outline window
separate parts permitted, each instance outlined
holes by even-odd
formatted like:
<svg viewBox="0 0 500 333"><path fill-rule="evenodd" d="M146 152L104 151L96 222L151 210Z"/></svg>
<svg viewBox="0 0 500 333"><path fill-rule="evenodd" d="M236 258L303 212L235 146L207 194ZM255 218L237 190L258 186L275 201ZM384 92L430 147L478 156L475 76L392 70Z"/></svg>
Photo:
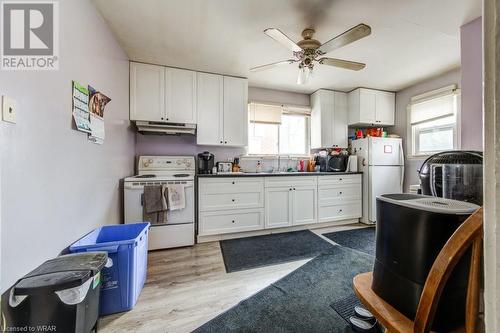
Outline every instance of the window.
<svg viewBox="0 0 500 333"><path fill-rule="evenodd" d="M423 156L432 154L440 151L459 149L458 104L459 91L454 84L453 86L446 87L427 93L413 97L408 108L408 120L409 135L408 139L411 144L411 156Z"/></svg>
<svg viewBox="0 0 500 333"><path fill-rule="evenodd" d="M310 150L309 145L309 117L308 108L294 108L268 104L254 103L249 103L249 139L248 154L253 155L308 155Z"/></svg>

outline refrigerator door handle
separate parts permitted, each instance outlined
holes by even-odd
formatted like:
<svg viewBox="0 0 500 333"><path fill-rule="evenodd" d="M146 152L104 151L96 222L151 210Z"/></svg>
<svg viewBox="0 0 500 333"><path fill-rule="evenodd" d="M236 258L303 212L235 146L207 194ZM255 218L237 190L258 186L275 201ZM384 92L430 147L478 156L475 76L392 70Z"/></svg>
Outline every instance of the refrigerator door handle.
<svg viewBox="0 0 500 333"><path fill-rule="evenodd" d="M400 187L401 193L405 192L403 191L404 175L404 168L405 170L404 164L402 167L401 165L401 170L400 183Z"/></svg>
<svg viewBox="0 0 500 333"><path fill-rule="evenodd" d="M401 165L405 166L404 165L404 153L403 149L402 140L399 141L399 145L400 161Z"/></svg>

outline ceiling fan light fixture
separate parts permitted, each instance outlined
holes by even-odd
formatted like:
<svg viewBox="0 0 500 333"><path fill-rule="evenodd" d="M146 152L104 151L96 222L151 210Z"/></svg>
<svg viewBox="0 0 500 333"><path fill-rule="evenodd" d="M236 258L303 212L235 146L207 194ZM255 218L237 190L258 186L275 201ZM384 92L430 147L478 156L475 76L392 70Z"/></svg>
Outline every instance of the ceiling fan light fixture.
<svg viewBox="0 0 500 333"><path fill-rule="evenodd" d="M310 67L304 66L300 66L299 68L299 72L297 82L297 84L302 85L307 84L312 70Z"/></svg>
<svg viewBox="0 0 500 333"><path fill-rule="evenodd" d="M354 42L371 34L371 27L362 23L346 31L322 44L317 40L313 38L315 30L310 27L303 30L302 34L303 40L295 42L278 29L274 28L265 29L264 33L271 38L284 46L292 52L294 59L287 60L255 67L250 69L251 73L272 68L282 65L291 64L299 62L299 71L297 80L297 84L301 85L305 84L309 81L315 62L324 65L356 71L364 69L366 65L362 63L341 59L321 57L327 53Z"/></svg>

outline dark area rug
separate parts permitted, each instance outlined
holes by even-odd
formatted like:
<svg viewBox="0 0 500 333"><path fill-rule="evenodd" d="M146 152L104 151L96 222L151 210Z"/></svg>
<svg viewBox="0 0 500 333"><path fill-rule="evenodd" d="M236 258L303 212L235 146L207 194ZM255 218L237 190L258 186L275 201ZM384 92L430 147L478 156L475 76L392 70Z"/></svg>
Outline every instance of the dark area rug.
<svg viewBox="0 0 500 333"><path fill-rule="evenodd" d="M351 248L375 256L375 227L368 227L366 228L354 229L323 234L325 237L343 246Z"/></svg>
<svg viewBox="0 0 500 333"><path fill-rule="evenodd" d="M314 257L330 249L334 246L315 234L308 230L282 233L220 241L220 244L226 270L227 273L265 266L293 261Z"/></svg>
<svg viewBox="0 0 500 333"><path fill-rule="evenodd" d="M334 246L326 252L318 256L283 278L203 325L194 331L198 333L205 332L311 332L319 333L326 332L351 332L350 326L330 305L354 294L352 287L352 280L354 276L360 273L372 270L373 257L363 253L339 246Z"/></svg>

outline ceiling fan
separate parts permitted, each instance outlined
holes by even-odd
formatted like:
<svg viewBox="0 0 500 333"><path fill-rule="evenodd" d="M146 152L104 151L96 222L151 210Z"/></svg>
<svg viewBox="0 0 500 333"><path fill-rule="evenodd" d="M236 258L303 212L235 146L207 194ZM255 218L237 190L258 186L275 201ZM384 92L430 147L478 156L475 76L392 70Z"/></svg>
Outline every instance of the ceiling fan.
<svg viewBox="0 0 500 333"><path fill-rule="evenodd" d="M250 69L251 72L256 72L287 64L299 63L299 74L297 84L305 84L314 66L314 62L318 62L319 64L332 66L357 71L363 69L366 65L362 63L333 58L323 57L322 56L332 51L356 41L371 34L371 27L365 24L360 24L337 36L322 44L317 40L312 38L316 30L309 28L304 29L302 33L303 40L296 43L278 29L274 28L265 29L264 33L287 48L292 51L295 58L274 63L258 66Z"/></svg>

